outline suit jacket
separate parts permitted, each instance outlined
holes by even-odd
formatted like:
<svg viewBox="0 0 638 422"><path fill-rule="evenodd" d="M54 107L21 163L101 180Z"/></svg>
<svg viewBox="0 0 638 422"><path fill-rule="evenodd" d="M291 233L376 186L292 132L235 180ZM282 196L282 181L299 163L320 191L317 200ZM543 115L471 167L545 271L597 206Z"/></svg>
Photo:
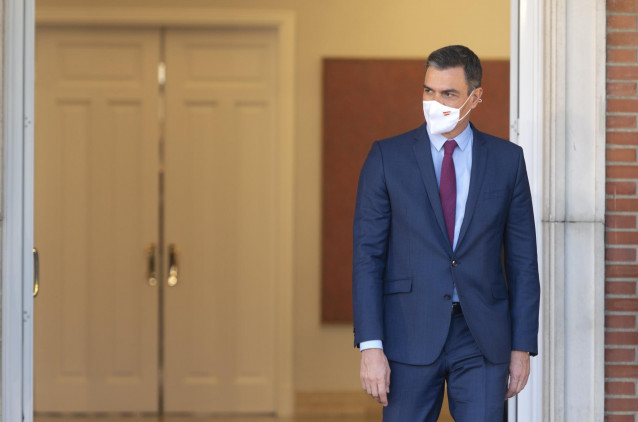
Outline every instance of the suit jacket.
<svg viewBox="0 0 638 422"><path fill-rule="evenodd" d="M454 252L449 241L443 215L427 131L424 125L414 130L373 144L360 174L354 219L353 298L355 346L366 340L381 339L388 359L403 363L424 365L432 363L439 355L446 340L451 319L451 298L455 284L468 326L482 354L492 363L508 362L513 349L537 354L537 343L540 290L537 260L535 228L531 197L522 148L505 140L480 132L473 126L472 164L468 197L463 221Z"/></svg>

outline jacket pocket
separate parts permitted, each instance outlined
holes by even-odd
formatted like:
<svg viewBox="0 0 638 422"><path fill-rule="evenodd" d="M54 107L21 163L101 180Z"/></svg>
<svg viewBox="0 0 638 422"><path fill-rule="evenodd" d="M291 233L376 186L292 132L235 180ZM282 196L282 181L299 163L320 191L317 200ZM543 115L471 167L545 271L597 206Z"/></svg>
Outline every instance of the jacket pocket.
<svg viewBox="0 0 638 422"><path fill-rule="evenodd" d="M403 293L407 293L411 292L412 288L412 279L399 279L395 280L388 280L383 283L383 294Z"/></svg>
<svg viewBox="0 0 638 422"><path fill-rule="evenodd" d="M506 299L509 297L507 289L504 285L502 286L493 286L491 287L492 295L494 298L501 299Z"/></svg>

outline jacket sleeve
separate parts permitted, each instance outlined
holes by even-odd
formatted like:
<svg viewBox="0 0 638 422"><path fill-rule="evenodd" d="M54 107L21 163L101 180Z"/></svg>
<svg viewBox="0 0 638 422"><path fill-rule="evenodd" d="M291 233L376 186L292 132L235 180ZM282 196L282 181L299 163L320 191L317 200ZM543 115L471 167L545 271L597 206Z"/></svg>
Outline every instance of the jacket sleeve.
<svg viewBox="0 0 638 422"><path fill-rule="evenodd" d="M362 341L375 340L383 340L383 278L385 270L387 255L387 247L391 216L391 204L386 184L381 147L377 141L372 146L359 177L353 228L353 309L355 338L354 343L357 348Z"/></svg>
<svg viewBox="0 0 638 422"><path fill-rule="evenodd" d="M526 351L533 355L538 354L538 340L540 289L537 256L535 224L530 188L522 149L520 149L516 179L505 228L504 244L505 262L509 291L512 328L512 350Z"/></svg>

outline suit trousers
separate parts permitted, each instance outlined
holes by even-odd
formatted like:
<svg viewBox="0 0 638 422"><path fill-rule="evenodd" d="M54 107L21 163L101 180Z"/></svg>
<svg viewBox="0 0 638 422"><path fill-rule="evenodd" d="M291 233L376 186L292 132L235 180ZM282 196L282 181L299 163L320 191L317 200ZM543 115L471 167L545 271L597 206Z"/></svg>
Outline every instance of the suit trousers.
<svg viewBox="0 0 638 422"><path fill-rule="evenodd" d="M462 314L452 315L449 332L442 353L431 365L411 365L390 361L391 376L387 407L383 408L383 422L436 422L441 410L444 393L444 388L446 381L450 412L456 422L502 422L507 384L509 363L493 364L485 359L478 348Z"/></svg>

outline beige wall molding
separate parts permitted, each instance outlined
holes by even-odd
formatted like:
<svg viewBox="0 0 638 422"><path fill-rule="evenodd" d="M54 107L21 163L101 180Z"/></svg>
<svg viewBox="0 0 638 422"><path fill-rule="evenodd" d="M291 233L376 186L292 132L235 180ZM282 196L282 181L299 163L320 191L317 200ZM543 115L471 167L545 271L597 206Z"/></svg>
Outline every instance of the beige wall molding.
<svg viewBox="0 0 638 422"><path fill-rule="evenodd" d="M98 7L94 6L85 8L65 7L48 7L44 5L36 9L36 25L80 25L139 26L173 26L177 25L192 26L223 26L230 27L239 25L275 27L285 34L294 30L294 13L287 11L261 10L251 9L222 9L210 7L205 8L163 7Z"/></svg>
<svg viewBox="0 0 638 422"><path fill-rule="evenodd" d="M178 8L174 7L150 8L114 7L68 8L59 7L51 8L37 7L36 26L102 25L107 26L172 26L210 28L226 27L230 28L240 26L244 28L256 27L274 29L278 35L278 100L279 110L278 132L279 136L278 153L278 175L280 220L278 226L283 228L278 237L277 285L276 299L278 312L276 324L278 336L275 340L276 356L276 407L278 415L291 415L294 409L293 354L293 258L294 157L295 153L293 134L294 130L294 47L295 17L292 12L203 8Z"/></svg>

